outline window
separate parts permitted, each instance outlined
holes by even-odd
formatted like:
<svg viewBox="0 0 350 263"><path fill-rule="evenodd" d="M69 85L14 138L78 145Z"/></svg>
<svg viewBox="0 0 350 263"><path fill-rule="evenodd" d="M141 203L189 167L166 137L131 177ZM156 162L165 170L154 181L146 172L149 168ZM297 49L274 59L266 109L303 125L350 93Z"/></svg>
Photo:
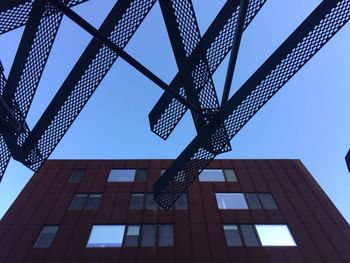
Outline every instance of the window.
<svg viewBox="0 0 350 263"><path fill-rule="evenodd" d="M144 247L151 247L155 246L156 240L156 225L143 225L142 229L142 233L141 246Z"/></svg>
<svg viewBox="0 0 350 263"><path fill-rule="evenodd" d="M88 198L85 205L85 210L97 210L99 207L101 200L102 195L100 194L90 194L88 197Z"/></svg>
<svg viewBox="0 0 350 263"><path fill-rule="evenodd" d="M89 241L88 239L87 247L121 247L123 239L125 229L125 225L94 225L90 234Z"/></svg>
<svg viewBox="0 0 350 263"><path fill-rule="evenodd" d="M73 198L73 199L70 205L69 210L72 210L79 211L83 209L88 210L97 210L99 207L101 201L102 195L100 194L76 194Z"/></svg>
<svg viewBox="0 0 350 263"><path fill-rule="evenodd" d="M248 206L244 197L243 193L216 193L216 197L219 210L220 209L248 209Z"/></svg>
<svg viewBox="0 0 350 263"><path fill-rule="evenodd" d="M242 246L242 241L240 235L239 230L237 225L224 225L223 227L227 245L230 246Z"/></svg>
<svg viewBox="0 0 350 263"><path fill-rule="evenodd" d="M145 209L158 209L159 205L155 202L153 193L133 193L131 196L130 204L129 208L132 210ZM183 193L176 202L174 206L175 209L186 209L188 208L187 193Z"/></svg>
<svg viewBox="0 0 350 263"><path fill-rule="evenodd" d="M262 246L296 246L296 244L287 226L285 225L255 225L259 237L261 241Z"/></svg>
<svg viewBox="0 0 350 263"><path fill-rule="evenodd" d="M84 207L88 194L76 194L73 198L73 199L70 205L69 210L82 210Z"/></svg>
<svg viewBox="0 0 350 263"><path fill-rule="evenodd" d="M139 225L130 225L132 226L128 226L126 235L125 240L125 246L130 247L134 247L138 246L139 243L140 227Z"/></svg>
<svg viewBox="0 0 350 263"><path fill-rule="evenodd" d="M77 169L73 170L70 176L69 181L70 182L81 182L82 178L84 177L85 171L84 169Z"/></svg>
<svg viewBox="0 0 350 263"><path fill-rule="evenodd" d="M174 246L174 225L163 225L147 224L145 225L131 225L127 226L123 225L94 225L92 229L86 247L119 247L123 246L128 247L153 247L157 246L162 247L169 247Z"/></svg>
<svg viewBox="0 0 350 263"><path fill-rule="evenodd" d="M240 227L243 238L244 241L246 246L259 246L259 243L256 234L255 230L252 225L241 225Z"/></svg>
<svg viewBox="0 0 350 263"><path fill-rule="evenodd" d="M287 226L285 225L253 225L245 224L243 225L224 225L223 227L227 245L230 246L245 246L249 247L262 246L297 246Z"/></svg>
<svg viewBox="0 0 350 263"><path fill-rule="evenodd" d="M136 169L138 170L132 169L112 169L109 175L108 182L146 182L147 180L147 170L145 169Z"/></svg>
<svg viewBox="0 0 350 263"><path fill-rule="evenodd" d="M226 182L224 181L231 182L237 182L237 178L235 173L234 170L230 169L223 169L225 170L219 169L204 169L199 176L199 181L202 182Z"/></svg>
<svg viewBox="0 0 350 263"><path fill-rule="evenodd" d="M130 205L130 209L143 209L144 203L144 194L142 193L134 193L136 194L132 194L131 197Z"/></svg>
<svg viewBox="0 0 350 263"><path fill-rule="evenodd" d="M55 236L56 232L57 232L59 227L57 226L44 226L41 231L34 245L34 248L49 248L51 245Z"/></svg>
<svg viewBox="0 0 350 263"><path fill-rule="evenodd" d="M259 193L258 195L260 200L262 204L264 209L278 209L277 205L274 200L271 194L267 193Z"/></svg>
<svg viewBox="0 0 350 263"><path fill-rule="evenodd" d="M262 209L262 206L256 193L246 193L245 196L250 209Z"/></svg>
<svg viewBox="0 0 350 263"><path fill-rule="evenodd" d="M141 246L144 247L154 247L156 244L161 247L167 247L174 246L174 234L173 225L143 225L142 228L142 233ZM157 233L157 227L158 229L158 236Z"/></svg>
<svg viewBox="0 0 350 263"><path fill-rule="evenodd" d="M271 194L269 193L246 193L245 195L248 205L250 209L267 209L269 210L278 209L277 205L274 200Z"/></svg>
<svg viewBox="0 0 350 263"><path fill-rule="evenodd" d="M175 209L186 209L188 208L187 195L186 193L183 193L177 200L175 203Z"/></svg>
<svg viewBox="0 0 350 263"><path fill-rule="evenodd" d="M165 247L169 247L174 246L173 225L159 225L158 238L158 246Z"/></svg>
<svg viewBox="0 0 350 263"><path fill-rule="evenodd" d="M158 204L155 202L154 198L154 194L152 193L146 193L145 196L145 208L148 209L154 209L154 210L158 208Z"/></svg>

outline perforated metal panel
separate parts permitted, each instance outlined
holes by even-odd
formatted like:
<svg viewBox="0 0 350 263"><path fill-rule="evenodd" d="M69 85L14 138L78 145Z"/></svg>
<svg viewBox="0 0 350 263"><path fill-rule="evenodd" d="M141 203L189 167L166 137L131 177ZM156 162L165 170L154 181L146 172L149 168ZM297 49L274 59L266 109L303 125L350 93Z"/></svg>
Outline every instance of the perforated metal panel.
<svg viewBox="0 0 350 263"><path fill-rule="evenodd" d="M316 53L350 18L350 1L344 0L337 3L329 1L322 3L261 67L239 91L239 96L234 95L225 108L225 124L231 138L235 135L240 128L244 126L253 115ZM165 209L169 209L180 195L185 192L190 185L215 155L205 149L197 136L193 141L182 153L178 158L156 183L154 187L155 198L160 205ZM253 85L253 81L257 81L258 85ZM246 98L242 97L245 93L247 94Z"/></svg>
<svg viewBox="0 0 350 263"><path fill-rule="evenodd" d="M288 39L265 63L269 68L268 72L265 68L265 64L261 68L268 74L261 74L259 70L242 87L242 93L246 87L251 89L247 91L243 100L235 100L235 94L227 108L227 115L225 118L225 125L231 138L239 131L260 108L304 65L331 39L350 18L350 1L344 0L337 3L336 6L328 10L321 6L326 13L320 19L316 26L309 31L302 32L303 28L297 29L295 36L302 31L301 41L288 46ZM284 50L283 56L279 56L279 50ZM278 60L274 57L278 56ZM321 8L316 9L321 11ZM320 12L315 12L316 15Z"/></svg>
<svg viewBox="0 0 350 263"><path fill-rule="evenodd" d="M3 176L10 159L11 154L2 135L0 133L0 183L1 181ZM0 74L0 96L2 96L6 83L6 79L3 73L1 71Z"/></svg>
<svg viewBox="0 0 350 263"><path fill-rule="evenodd" d="M5 10L4 11L0 9L0 34L2 34L9 31L17 28L26 24L31 10L34 2L34 0L26 0L28 1L23 1L20 4L16 5L9 9ZM67 6L73 6L87 1L89 0L69 0ZM47 15L57 12L54 8L51 12L47 13Z"/></svg>
<svg viewBox="0 0 350 263"><path fill-rule="evenodd" d="M38 145L30 153L26 161L31 169L37 170L51 153L62 137L79 113L117 58L116 54L108 48L99 44L101 46L91 61L85 61L85 59L79 59L83 62L75 66L79 71L83 73L76 83L69 82L68 85L72 86L72 90L69 95L61 106L54 118L49 121L45 119L46 112L41 120L47 128L40 132L40 136L37 142L31 142L33 146ZM155 0L136 0L131 2L128 8L119 21L115 21L116 25L111 33L109 33L109 39L121 48L124 48L155 2ZM32 159L39 150L42 158L38 160ZM35 126L33 133L38 132ZM91 53L87 49L86 54ZM39 127L43 123L38 123ZM55 98L52 103L55 103ZM68 88L63 86L62 88Z"/></svg>
<svg viewBox="0 0 350 263"><path fill-rule="evenodd" d="M202 47L202 49L193 56L189 58L192 61L200 61L193 74L198 76L198 79L203 79L207 82L210 77L215 71L231 48L232 44L232 37L235 30L239 8L237 6L232 10L232 14L225 24L222 28L208 29L211 30L215 30L217 36L213 42L208 46ZM150 114L150 123L152 131L165 140L170 134L185 113L187 108L175 99L163 94ZM203 108L207 107L211 107L215 109L218 107L217 102L215 102L211 99L214 94L212 94L213 89L211 80L204 87L200 97L201 104ZM267 0L252 0L249 5L247 15L245 22L245 29L257 13L266 1ZM179 91L181 84L174 87ZM232 8L230 5L228 8Z"/></svg>
<svg viewBox="0 0 350 263"><path fill-rule="evenodd" d="M164 209L167 210L172 207L172 206L181 195L186 192L188 188L199 175L202 171L216 156L209 151L202 147L200 141L197 136L191 143L171 166L157 181L154 185L154 193L156 202Z"/></svg>
<svg viewBox="0 0 350 263"><path fill-rule="evenodd" d="M11 96L13 91L15 96L11 98L5 97L11 103L14 110L14 113L18 120L24 120L29 110L29 108L36 90L53 43L59 27L62 17L62 13L58 13L56 12L49 16L47 14L52 12L52 6L47 4L42 13L42 18L41 18L36 31L34 39L23 39L25 45L32 43L30 47L28 55L23 63L24 65L22 73L16 83L11 82L11 87L7 87L12 90L9 96ZM28 131L19 135L17 143L21 146L28 135ZM9 77L9 84L10 81L12 70ZM19 56L19 60L23 60L23 58ZM15 60L14 63L21 63ZM14 72L14 74L18 74L18 72Z"/></svg>

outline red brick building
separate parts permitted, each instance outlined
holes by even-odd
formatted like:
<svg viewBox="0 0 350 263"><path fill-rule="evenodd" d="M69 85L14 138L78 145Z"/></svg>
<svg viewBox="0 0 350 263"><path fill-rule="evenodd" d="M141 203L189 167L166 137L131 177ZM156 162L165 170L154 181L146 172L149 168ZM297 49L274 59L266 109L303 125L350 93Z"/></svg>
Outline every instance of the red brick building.
<svg viewBox="0 0 350 263"><path fill-rule="evenodd" d="M163 211L154 202L152 194L153 183L170 164L171 160L85 160L49 160L44 166L28 183L0 222L0 262L158 262L183 263L196 262L200 263L213 262L276 262L280 263L319 262L346 263L350 262L350 229L348 224L299 160L215 160L170 211Z"/></svg>

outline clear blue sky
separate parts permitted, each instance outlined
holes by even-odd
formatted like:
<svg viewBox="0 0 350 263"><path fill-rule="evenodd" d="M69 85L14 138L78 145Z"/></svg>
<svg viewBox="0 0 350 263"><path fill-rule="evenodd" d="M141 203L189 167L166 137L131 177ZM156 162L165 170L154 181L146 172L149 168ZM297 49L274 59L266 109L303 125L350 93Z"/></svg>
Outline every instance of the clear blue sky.
<svg viewBox="0 0 350 263"><path fill-rule="evenodd" d="M347 24L310 62L289 81L237 135L231 142L233 151L219 156L219 158L296 158L302 161L347 220L350 223L350 176L346 168L344 157L350 146L350 87L350 24ZM196 134L191 117L188 113L165 143L149 130L147 115L162 93L160 89L119 58L102 83L56 149L50 157L63 159L176 158ZM242 43L237 63L231 94L250 76L321 1L317 0L268 0L243 36ZM30 127L34 125L91 39L89 35L68 20L64 18L29 114L28 122ZM158 4L157 3L125 49L169 84L177 69ZM4 214L33 173L18 162L12 160L0 186L0 218ZM116 1L112 0L91 0L74 9L96 27L100 25ZM8 75L23 29L21 28L0 36L0 57ZM219 0L211 1L193 0L202 35L225 1ZM220 99L227 65L227 59L213 76Z"/></svg>

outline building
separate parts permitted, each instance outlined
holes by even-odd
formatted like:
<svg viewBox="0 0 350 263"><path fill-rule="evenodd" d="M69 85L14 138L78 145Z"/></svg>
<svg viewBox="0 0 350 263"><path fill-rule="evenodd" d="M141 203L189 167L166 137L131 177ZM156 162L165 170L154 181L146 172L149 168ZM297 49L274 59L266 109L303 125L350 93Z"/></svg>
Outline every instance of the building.
<svg viewBox="0 0 350 263"><path fill-rule="evenodd" d="M76 160L49 160L39 172L33 176L0 222L0 262L158 262L183 263L196 262L200 263L213 262L272 262L315 263L319 262L350 263L350 229L348 224L299 160L214 160L210 166L191 187L187 195L183 195L174 208L167 212L157 207L152 197L152 186L155 181L170 164L172 160Z"/></svg>

